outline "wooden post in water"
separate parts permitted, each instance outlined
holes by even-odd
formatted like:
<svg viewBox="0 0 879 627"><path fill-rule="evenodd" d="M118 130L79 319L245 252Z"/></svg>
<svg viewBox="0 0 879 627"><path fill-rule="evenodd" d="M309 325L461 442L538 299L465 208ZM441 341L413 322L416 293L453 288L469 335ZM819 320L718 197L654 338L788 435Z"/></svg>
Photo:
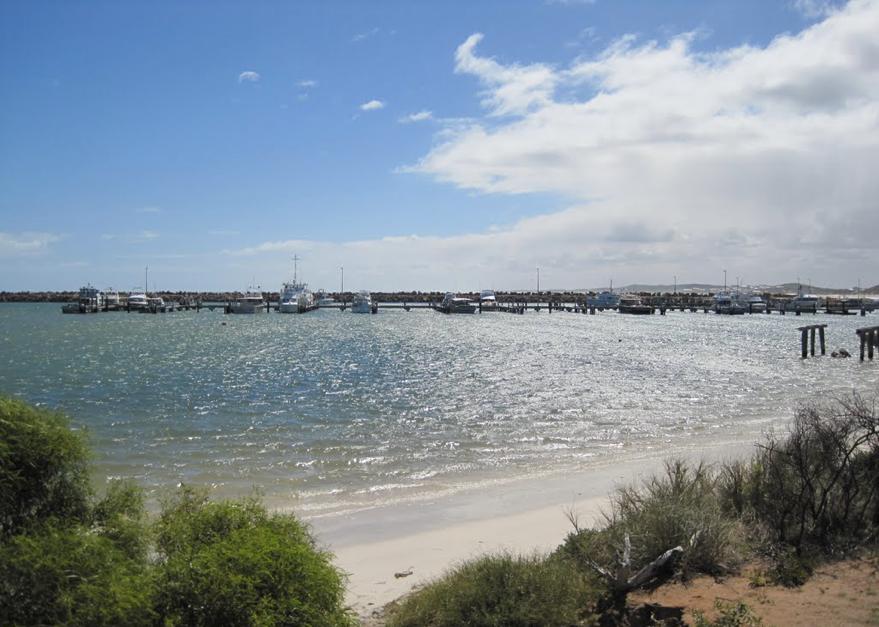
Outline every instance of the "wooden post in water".
<svg viewBox="0 0 879 627"><path fill-rule="evenodd" d="M820 341L821 355L826 355L825 342L825 332L826 324L820 325L810 325L797 328L801 333L801 356L804 360L810 355L815 357L815 347L816 331L820 334Z"/></svg>

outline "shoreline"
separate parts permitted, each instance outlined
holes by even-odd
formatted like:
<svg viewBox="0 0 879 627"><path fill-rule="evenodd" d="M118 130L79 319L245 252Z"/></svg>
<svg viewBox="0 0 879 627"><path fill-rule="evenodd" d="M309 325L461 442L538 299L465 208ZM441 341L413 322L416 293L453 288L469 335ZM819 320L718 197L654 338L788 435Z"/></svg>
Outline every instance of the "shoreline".
<svg viewBox="0 0 879 627"><path fill-rule="evenodd" d="M571 511L584 526L593 526L609 503L608 497L618 486L639 481L661 470L664 461L672 457L713 462L745 456L753 446L753 442L723 442L698 449L682 449L645 454L602 463L575 473L526 479L452 495L425 502L400 503L348 515L305 520L311 525L319 544L335 555L334 563L349 576L346 601L362 620L371 618L373 612L437 577L456 565L481 554L504 551L519 554L551 551L561 544L572 526L566 515Z"/></svg>

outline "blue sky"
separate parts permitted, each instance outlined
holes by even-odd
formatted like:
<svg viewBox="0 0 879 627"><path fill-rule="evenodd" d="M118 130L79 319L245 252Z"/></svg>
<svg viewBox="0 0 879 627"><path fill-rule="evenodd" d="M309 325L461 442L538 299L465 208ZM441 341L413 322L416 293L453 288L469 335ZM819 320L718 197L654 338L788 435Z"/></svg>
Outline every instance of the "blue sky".
<svg viewBox="0 0 879 627"><path fill-rule="evenodd" d="M833 162L876 156L874 111L861 102L877 85L869 43L839 67L824 60L877 12L874 1L844 7L822 2L588 2L526 2L238 2L4 2L0 14L0 289L72 289L87 281L127 289L139 283L146 264L160 289L240 289L252 281L274 288L290 273L290 255L302 256L302 272L313 287L336 287L339 266L344 265L350 286L377 289L499 289L531 286L534 266L541 266L545 286L574 288L631 281L716 281L724 268L757 282L793 280L798 273L826 283L851 284L876 247L846 230L863 216L874 184L863 173L837 172L822 185L849 189L808 210L796 242L773 263L783 216L759 217L814 196L808 185L791 196L801 173L827 170L819 153L826 144L846 153ZM705 71L735 80L749 65L778 68L756 89L743 78L738 93L715 93L705 107L677 114L663 95L698 83ZM661 153L670 140L672 155L689 154L707 144L741 158L706 173L696 184L646 185L643 197L631 193L640 181L672 180L693 167ZM736 181L713 181L715 171L735 171L747 181L767 163L781 170L744 195L740 221L726 220L737 207L704 207L704 198L738 189ZM824 114L823 141L804 147L802 126L780 137L773 122L791 102L765 101L769 83L799 98L792 113L805 124ZM725 97L747 115L754 144L725 147L715 128L705 126ZM848 245L838 264L815 264L802 247L826 246L822 224ZM816 96L809 76L842 75L853 75ZM815 50L810 37L828 50L811 64L797 61L796 46ZM679 118L687 120L674 139L656 137ZM602 102L617 97L616 117L606 117ZM632 80L645 67L652 83Z"/></svg>

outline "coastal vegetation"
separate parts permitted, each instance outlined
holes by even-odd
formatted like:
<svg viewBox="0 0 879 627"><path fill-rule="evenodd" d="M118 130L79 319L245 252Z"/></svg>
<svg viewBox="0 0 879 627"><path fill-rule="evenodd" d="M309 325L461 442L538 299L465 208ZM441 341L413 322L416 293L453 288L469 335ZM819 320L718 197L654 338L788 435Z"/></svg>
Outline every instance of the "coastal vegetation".
<svg viewBox="0 0 879 627"><path fill-rule="evenodd" d="M147 516L142 492L134 485L113 482L103 495L94 494L88 480L88 449L83 432L71 430L65 416L0 397L0 617L9 625L310 625L348 625L354 622L343 604L344 578L331 564L331 555L318 549L308 529L291 514L269 513L257 498L212 503L203 492L184 487L167 498L157 519Z"/></svg>
<svg viewBox="0 0 879 627"><path fill-rule="evenodd" d="M736 572L746 560L768 563L767 571L758 573L761 585L799 586L808 580L817 564L876 550L879 528L879 420L874 403L856 396L832 402L810 404L799 409L785 434L769 434L749 459L716 465L675 460L667 462L664 472L637 485L622 486L612 495L602 523L593 528L582 528L572 513L573 530L553 555L514 562L509 556L488 556L462 565L408 597L389 612L391 626L472 624L491 625L653 624L661 620L681 621L681 616L661 616L661 608L631 606L626 599L633 591L654 589L672 580L685 581L703 573L719 578ZM698 625L759 625L759 620L747 606L732 604L717 608L715 622L703 615L694 616ZM549 613L539 622L525 612L513 613L518 603L561 609L569 606L558 601L561 580L568 583L567 601L580 600L564 612ZM529 580L531 596L526 599L498 573L502 564L508 569L515 563L517 580Z"/></svg>

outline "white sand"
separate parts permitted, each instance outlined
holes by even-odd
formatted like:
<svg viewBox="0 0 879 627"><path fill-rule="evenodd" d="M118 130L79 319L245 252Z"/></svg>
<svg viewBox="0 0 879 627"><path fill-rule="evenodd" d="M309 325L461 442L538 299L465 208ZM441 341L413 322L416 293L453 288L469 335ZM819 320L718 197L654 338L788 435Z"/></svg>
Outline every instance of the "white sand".
<svg viewBox="0 0 879 627"><path fill-rule="evenodd" d="M572 528L566 514L573 510L583 526L590 526L608 504L607 497L618 485L638 480L661 469L662 457L648 457L605 464L567 475L526 480L448 497L427 503L413 503L390 506L343 517L311 520L320 541L336 554L336 565L349 574L347 601L364 619L377 609L440 575L458 563L485 553L507 551L516 554L551 551L561 543ZM716 458L740 455L746 448L725 446L717 449L683 452L686 457ZM410 576L398 577L394 574L411 572Z"/></svg>

